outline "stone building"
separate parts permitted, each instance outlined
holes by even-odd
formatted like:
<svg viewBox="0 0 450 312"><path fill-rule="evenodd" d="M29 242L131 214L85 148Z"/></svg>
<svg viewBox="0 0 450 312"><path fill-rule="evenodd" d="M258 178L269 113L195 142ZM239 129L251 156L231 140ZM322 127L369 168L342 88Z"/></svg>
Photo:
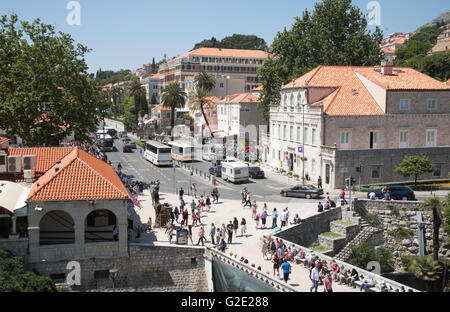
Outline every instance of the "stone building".
<svg viewBox="0 0 450 312"><path fill-rule="evenodd" d="M405 179L402 175L397 174L392 171L402 160L399 155L405 156L420 153L430 156L436 167L435 173L423 177L446 178L450 169L450 157L447 150L450 145L450 87L443 83L410 68L394 68L390 62L383 62L382 66L370 67L340 66L320 66L282 87L280 104L272 106L270 110L270 136L263 138L263 160L275 168L286 170L315 182L321 175L324 187L339 188L344 186L346 177L350 175L360 179L361 184L367 184L397 181Z"/></svg>

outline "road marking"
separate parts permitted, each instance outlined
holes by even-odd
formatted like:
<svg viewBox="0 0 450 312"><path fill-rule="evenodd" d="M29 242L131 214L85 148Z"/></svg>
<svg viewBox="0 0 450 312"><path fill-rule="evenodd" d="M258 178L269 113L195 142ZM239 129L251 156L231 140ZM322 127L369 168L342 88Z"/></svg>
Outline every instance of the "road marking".
<svg viewBox="0 0 450 312"><path fill-rule="evenodd" d="M265 198L263 196L257 195L253 195L253 197L261 198Z"/></svg>
<svg viewBox="0 0 450 312"><path fill-rule="evenodd" d="M188 181L186 180L176 180L177 183L188 183Z"/></svg>

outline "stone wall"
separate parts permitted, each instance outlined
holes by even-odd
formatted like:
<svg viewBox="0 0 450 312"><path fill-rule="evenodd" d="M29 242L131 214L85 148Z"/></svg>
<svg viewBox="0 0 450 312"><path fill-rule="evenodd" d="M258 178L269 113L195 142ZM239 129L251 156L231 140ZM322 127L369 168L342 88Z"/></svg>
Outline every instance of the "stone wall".
<svg viewBox="0 0 450 312"><path fill-rule="evenodd" d="M441 177L433 177L432 173L420 175L420 179L443 178L447 178L450 172L450 147L432 147L428 148L405 148L383 149L348 150L349 151L339 150L336 154L336 166L334 173L336 182L335 187L338 188L344 187L345 183L345 177L354 176L357 182L360 176L362 185L389 182L401 181L408 180L402 175L394 172L395 168L399 166L405 156L421 154L428 156L433 164L440 167ZM372 178L372 170L379 168L380 174L379 178ZM363 164L362 173L355 172L360 163ZM413 176L409 179L413 181ZM342 173L342 170L348 173Z"/></svg>
<svg viewBox="0 0 450 312"><path fill-rule="evenodd" d="M334 220L341 219L342 214L340 208L336 208L326 211L308 218L304 219L301 224L290 228L285 230L281 232L276 235L278 237L295 243L302 246L311 246L317 239L319 234L330 231L330 222Z"/></svg>
<svg viewBox="0 0 450 312"><path fill-rule="evenodd" d="M19 238L17 239L1 239L0 242L0 249L3 250L7 250L9 251L15 256L21 257L24 260L27 254L28 243L28 239L26 238Z"/></svg>
<svg viewBox="0 0 450 312"><path fill-rule="evenodd" d="M129 246L130 255L122 257L79 259L73 259L80 263L81 269L81 286L74 286L73 290L87 291L92 290L103 290L112 288L112 282L108 277L107 271L116 268L119 272L115 284L115 288L131 290L136 289L143 291L155 291L159 292L166 291L197 292L208 291L205 268L204 252L203 248L160 246L147 246L135 244ZM49 276L56 274L65 274L68 261L48 261L37 263L26 263L26 268L30 270L35 269L42 275Z"/></svg>
<svg viewBox="0 0 450 312"><path fill-rule="evenodd" d="M416 219L416 211L422 212L426 228L425 232L426 248L428 254L432 254L433 248L432 234L433 232L432 213L431 209L425 208L423 202L415 201L395 201L373 200L354 200L355 209L364 208L368 212L377 216L382 223L383 229L383 234L384 246L393 253L397 269L401 266L401 256L408 255L418 255L419 251L418 230L418 225ZM441 257L450 257L450 250L442 244L439 253ZM441 243L448 239L448 235L444 232L442 226L439 234Z"/></svg>

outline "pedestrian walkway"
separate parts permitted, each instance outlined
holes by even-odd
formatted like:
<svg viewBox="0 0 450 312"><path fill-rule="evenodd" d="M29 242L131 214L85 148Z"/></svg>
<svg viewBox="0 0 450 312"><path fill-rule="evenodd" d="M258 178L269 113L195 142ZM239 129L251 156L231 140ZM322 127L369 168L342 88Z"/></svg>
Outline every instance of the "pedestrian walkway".
<svg viewBox="0 0 450 312"><path fill-rule="evenodd" d="M204 224L205 236L208 246L212 246L210 242L209 230L212 222L219 228L222 224L228 224L235 216L240 222L243 217L247 220L247 237L233 236L233 242L227 246L226 254L230 254L237 255L237 259L243 257L249 261L249 265L255 264L255 267L261 266L263 272L272 275L273 271L271 261L263 259L261 248L262 238L273 233L270 227L272 223L271 216L274 207L279 211L285 208L287 204L279 203L267 203L269 215L267 219L266 229L255 229L255 222L252 218L252 211L248 208L242 208L241 200L222 200L217 204L213 204L210 213L202 212L200 221ZM151 204L151 199L148 189L138 198L144 208L140 209L135 207L136 214L132 215L135 225L140 222L145 224L150 216L155 224L155 211ZM311 286L311 282L308 276L308 271L300 264L293 264L289 284L303 292L307 292ZM300 218L306 218L316 214L317 207L316 203L304 203L300 202L288 204L290 213L289 218L292 222L295 213L299 213ZM151 234L144 234L140 243L158 246L170 244L168 238L165 234L165 229L154 229ZM169 203L177 207L179 201L178 196L174 194L165 194L160 194L162 203ZM346 292L359 291L359 289L354 289L347 286L334 284L333 289L338 292ZM193 228L193 239L195 245L198 240L199 225ZM190 213L189 204L192 197L184 195L184 199ZM258 202L258 212L262 212L263 202ZM175 234L171 242L174 244L176 239ZM323 291L323 286L319 286L319 291ZM191 215L189 218L189 224L191 224ZM237 234L240 235L240 227ZM179 221L183 218L180 216Z"/></svg>

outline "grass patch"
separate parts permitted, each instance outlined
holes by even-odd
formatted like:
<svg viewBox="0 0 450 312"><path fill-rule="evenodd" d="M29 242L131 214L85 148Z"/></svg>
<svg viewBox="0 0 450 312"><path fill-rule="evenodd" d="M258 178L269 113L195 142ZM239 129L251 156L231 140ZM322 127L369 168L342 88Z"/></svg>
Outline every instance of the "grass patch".
<svg viewBox="0 0 450 312"><path fill-rule="evenodd" d="M348 221L339 220L335 220L331 222L336 223L344 226L355 225L356 223Z"/></svg>
<svg viewBox="0 0 450 312"><path fill-rule="evenodd" d="M332 232L324 232L326 233L321 233L320 235L330 238L334 239L335 238L341 238L342 236L340 234Z"/></svg>
<svg viewBox="0 0 450 312"><path fill-rule="evenodd" d="M313 251L321 253L329 250L328 249L328 248L324 246L320 245L318 246L310 247L309 249Z"/></svg>
<svg viewBox="0 0 450 312"><path fill-rule="evenodd" d="M136 140L135 143L136 145L142 148L144 148L144 141L138 140Z"/></svg>

